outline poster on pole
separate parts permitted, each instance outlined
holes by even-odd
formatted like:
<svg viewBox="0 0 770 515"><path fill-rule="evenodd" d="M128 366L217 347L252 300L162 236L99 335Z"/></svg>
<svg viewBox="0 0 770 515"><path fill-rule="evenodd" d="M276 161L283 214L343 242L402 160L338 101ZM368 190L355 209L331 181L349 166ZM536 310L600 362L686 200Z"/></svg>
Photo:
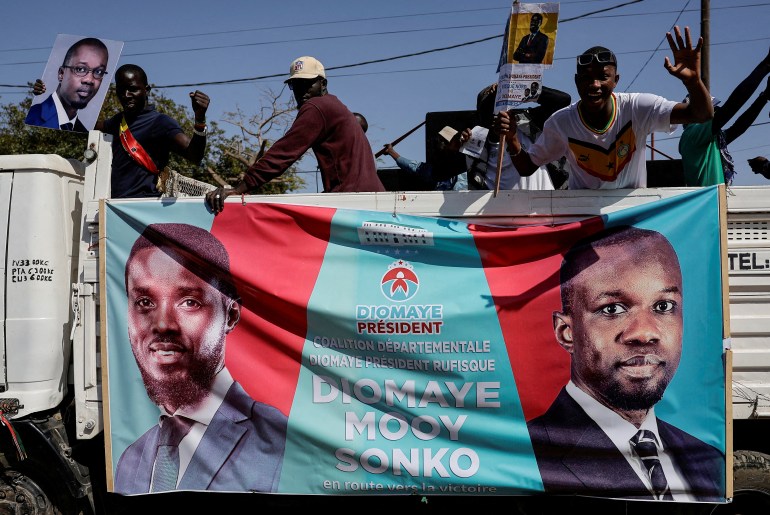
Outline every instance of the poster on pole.
<svg viewBox="0 0 770 515"><path fill-rule="evenodd" d="M559 3L521 3L515 2L512 6L510 14L506 22L504 38L498 69L499 76L497 94L495 104L495 113L517 107L529 102L536 102L542 86L543 71L553 65L559 10Z"/></svg>

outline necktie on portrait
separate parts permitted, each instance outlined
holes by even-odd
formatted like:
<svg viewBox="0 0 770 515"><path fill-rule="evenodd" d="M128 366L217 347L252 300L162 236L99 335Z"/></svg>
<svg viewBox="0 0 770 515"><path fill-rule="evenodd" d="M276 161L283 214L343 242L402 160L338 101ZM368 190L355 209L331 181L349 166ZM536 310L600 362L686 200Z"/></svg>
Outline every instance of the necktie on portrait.
<svg viewBox="0 0 770 515"><path fill-rule="evenodd" d="M162 419L156 456L151 485L151 492L161 492L176 489L179 469L179 458L178 445L190 429L194 421L183 416L167 416Z"/></svg>
<svg viewBox="0 0 770 515"><path fill-rule="evenodd" d="M72 131L74 128L74 124L70 122L68 122L60 125L60 129L63 130Z"/></svg>
<svg viewBox="0 0 770 515"><path fill-rule="evenodd" d="M673 500L657 451L656 438L653 432L648 430L639 430L636 434L630 441L632 447L646 468L653 490L656 499L662 499Z"/></svg>

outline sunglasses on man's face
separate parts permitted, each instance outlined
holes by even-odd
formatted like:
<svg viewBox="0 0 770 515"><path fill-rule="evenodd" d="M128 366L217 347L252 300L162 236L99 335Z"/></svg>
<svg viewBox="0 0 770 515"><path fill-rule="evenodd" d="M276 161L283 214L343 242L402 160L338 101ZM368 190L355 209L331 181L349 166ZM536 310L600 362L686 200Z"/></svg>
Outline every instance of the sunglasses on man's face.
<svg viewBox="0 0 770 515"><path fill-rule="evenodd" d="M303 91L308 89L312 87L320 78L318 77L311 79L293 79L287 82L288 88L292 91L296 90L299 91Z"/></svg>
<svg viewBox="0 0 770 515"><path fill-rule="evenodd" d="M601 52L582 54L577 56L577 64L580 66L586 66L591 64L594 59L600 64L611 64L616 65L617 61L615 55L610 51L599 51Z"/></svg>

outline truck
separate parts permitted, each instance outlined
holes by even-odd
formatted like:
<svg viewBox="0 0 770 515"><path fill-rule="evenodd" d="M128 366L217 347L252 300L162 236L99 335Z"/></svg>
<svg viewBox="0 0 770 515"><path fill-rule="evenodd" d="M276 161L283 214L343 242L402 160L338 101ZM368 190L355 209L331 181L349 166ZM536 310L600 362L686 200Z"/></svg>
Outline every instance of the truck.
<svg viewBox="0 0 770 515"><path fill-rule="evenodd" d="M99 295L103 264L100 260L100 215L109 192L111 161L110 136L91 130L82 160L66 159L56 155L0 155L1 247L4 251L2 307L0 413L0 513L53 514L90 514L132 512L159 506L156 496L145 506L136 498L125 499L106 491L103 385L102 321L107 317ZM728 428L734 453L726 461L732 468L733 502L704 508L715 513L767 513L770 506L770 281L770 186L726 187L727 247L725 269L729 275L729 326L726 331L727 363L732 375L732 398L728 405ZM374 210L515 226L537 223L558 223L602 214L674 196L690 190L679 186L629 190L485 191L391 191L380 193L251 195L247 201ZM328 499L301 499L263 494L258 501L275 507L322 506ZM162 496L178 509L186 498L196 508L211 496L176 493ZM522 513L542 511L544 499L507 499L508 507L517 502ZM212 494L215 504L244 501L240 494ZM181 198L164 198L157 202L203 202L201 197ZM443 501L423 497L407 507ZM622 503L600 505L608 512ZM474 498L472 507L487 500ZM574 498L563 506L576 506ZM633 512L627 505L617 509Z"/></svg>

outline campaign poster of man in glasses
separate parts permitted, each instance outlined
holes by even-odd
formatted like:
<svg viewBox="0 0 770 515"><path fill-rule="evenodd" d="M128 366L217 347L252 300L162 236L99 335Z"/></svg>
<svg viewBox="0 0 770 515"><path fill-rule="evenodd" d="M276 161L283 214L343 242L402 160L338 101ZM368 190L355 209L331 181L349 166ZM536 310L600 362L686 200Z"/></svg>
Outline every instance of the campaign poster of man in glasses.
<svg viewBox="0 0 770 515"><path fill-rule="evenodd" d="M25 120L27 125L86 133L94 128L122 50L123 42L83 36L58 34L43 74L33 90L36 94Z"/></svg>

